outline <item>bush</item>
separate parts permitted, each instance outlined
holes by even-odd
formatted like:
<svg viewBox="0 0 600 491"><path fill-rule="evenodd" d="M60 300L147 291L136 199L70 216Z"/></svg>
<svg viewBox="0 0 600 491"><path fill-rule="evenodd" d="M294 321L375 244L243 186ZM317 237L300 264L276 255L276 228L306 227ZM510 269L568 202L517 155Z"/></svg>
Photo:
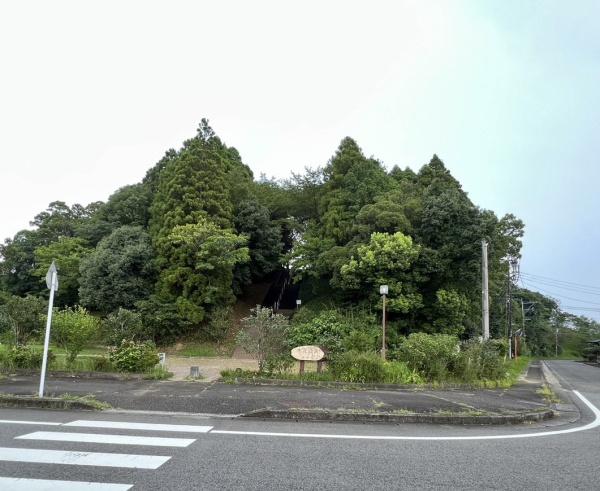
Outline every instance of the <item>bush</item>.
<svg viewBox="0 0 600 491"><path fill-rule="evenodd" d="M406 363L397 361L386 361L384 364L384 378L383 382L391 384L422 384L424 381L417 371L410 369Z"/></svg>
<svg viewBox="0 0 600 491"><path fill-rule="evenodd" d="M150 370L159 363L159 358L157 352L153 343L147 342L141 343L130 340L124 340L120 346L109 349L109 358L111 363L121 372L146 372Z"/></svg>
<svg viewBox="0 0 600 491"><path fill-rule="evenodd" d="M28 340L42 333L44 328L44 314L47 307L47 302L41 298L29 295L25 297L9 296L4 299L4 304L0 306L0 334L4 340L16 345L26 344Z"/></svg>
<svg viewBox="0 0 600 491"><path fill-rule="evenodd" d="M503 378L506 374L506 369L504 359L504 351L505 343L492 340L481 342L477 340L469 340L461 345L461 350L455 362L454 375L462 381L471 382L481 380L497 380Z"/></svg>
<svg viewBox="0 0 600 491"><path fill-rule="evenodd" d="M5 373L10 373L14 368L13 359L11 355L11 349L5 345L0 345L0 372Z"/></svg>
<svg viewBox="0 0 600 491"><path fill-rule="evenodd" d="M292 325L288 332L288 340L290 347L305 345L319 345L331 353L350 350L369 351L374 349L379 335L379 329L375 316L365 311L360 311L331 309L315 312L309 309L302 308L294 318Z"/></svg>
<svg viewBox="0 0 600 491"><path fill-rule="evenodd" d="M379 343L378 342L380 335L378 331L370 330L362 330L354 329L341 340L341 346L344 351L350 351L369 352L376 351Z"/></svg>
<svg viewBox="0 0 600 491"><path fill-rule="evenodd" d="M147 327L155 342L167 344L173 342L182 336L189 333L193 325L180 315L176 305L172 302L165 302L153 295L148 300L140 301L136 305L141 314L143 325Z"/></svg>
<svg viewBox="0 0 600 491"><path fill-rule="evenodd" d="M210 318L208 323L204 329L204 337L214 341L220 341L226 338L233 324L233 311L231 307L224 307L222 308L218 308L210 314Z"/></svg>
<svg viewBox="0 0 600 491"><path fill-rule="evenodd" d="M92 365L91 367L92 371L107 372L113 371L114 368L110 360L105 356L96 356L92 358Z"/></svg>
<svg viewBox="0 0 600 491"><path fill-rule="evenodd" d="M363 353L355 351L349 351L337 355L332 358L329 364L329 370L335 379L344 382L370 383L381 382L385 379L385 370L384 363L380 356L375 353Z"/></svg>
<svg viewBox="0 0 600 491"><path fill-rule="evenodd" d="M12 359L13 368L32 369L41 369L43 358L43 348L36 347L29 345L13 347L10 352L10 356ZM54 355L49 349L48 354L48 365L54 359Z"/></svg>
<svg viewBox="0 0 600 491"><path fill-rule="evenodd" d="M82 307L77 307L73 308L68 308L55 312L52 319L51 335L54 342L65 349L68 367L73 364L79 352L97 336L99 329L99 322L97 318L91 315Z"/></svg>
<svg viewBox="0 0 600 491"><path fill-rule="evenodd" d="M118 310L110 314L103 320L102 325L105 336L108 343L113 346L119 346L123 340L145 341L151 339L151 334L149 330L145 328L142 322L142 317L140 313L123 308L119 308Z"/></svg>
<svg viewBox="0 0 600 491"><path fill-rule="evenodd" d="M263 370L265 374L269 375L285 373L291 368L294 363L294 359L288 354L282 354L278 355L272 355L267 357L265 361Z"/></svg>
<svg viewBox="0 0 600 491"><path fill-rule="evenodd" d="M242 329L238 334L237 339L237 343L245 349L249 353L255 355L258 361L260 372L265 372L267 365L267 361L271 358L286 354L288 350L286 339L286 332L289 324L288 319L281 315L273 313L271 309L258 306L252 310L252 316L242 319Z"/></svg>
<svg viewBox="0 0 600 491"><path fill-rule="evenodd" d="M457 357L459 352L459 347L458 340L455 336L442 334L411 333L408 338L401 344L398 355L401 361L405 361L410 369L415 370L425 378L431 381L442 381L447 378L449 371L453 368L453 364Z"/></svg>

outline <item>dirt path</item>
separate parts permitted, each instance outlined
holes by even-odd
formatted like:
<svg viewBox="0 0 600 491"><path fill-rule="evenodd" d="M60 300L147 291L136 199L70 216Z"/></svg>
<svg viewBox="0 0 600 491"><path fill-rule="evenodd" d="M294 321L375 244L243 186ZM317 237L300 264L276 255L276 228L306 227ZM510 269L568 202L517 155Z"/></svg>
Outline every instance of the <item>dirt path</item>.
<svg viewBox="0 0 600 491"><path fill-rule="evenodd" d="M184 357L167 355L166 365L168 370L174 373L172 380L176 381L181 380L185 380L190 374L190 367L194 366L198 366L202 377L202 381L210 382L216 380L220 377L220 372L225 369L232 369L241 368L247 370L258 370L258 364L256 360L247 358L239 358L239 359L223 357Z"/></svg>

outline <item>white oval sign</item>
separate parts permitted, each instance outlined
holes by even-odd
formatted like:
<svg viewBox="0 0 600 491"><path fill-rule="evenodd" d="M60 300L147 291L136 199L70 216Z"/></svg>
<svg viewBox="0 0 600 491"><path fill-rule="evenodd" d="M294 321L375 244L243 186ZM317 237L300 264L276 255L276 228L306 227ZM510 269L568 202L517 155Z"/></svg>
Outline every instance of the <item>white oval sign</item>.
<svg viewBox="0 0 600 491"><path fill-rule="evenodd" d="M319 361L323 359L325 355L324 351L318 346L301 346L291 349L291 356L297 360L302 361Z"/></svg>

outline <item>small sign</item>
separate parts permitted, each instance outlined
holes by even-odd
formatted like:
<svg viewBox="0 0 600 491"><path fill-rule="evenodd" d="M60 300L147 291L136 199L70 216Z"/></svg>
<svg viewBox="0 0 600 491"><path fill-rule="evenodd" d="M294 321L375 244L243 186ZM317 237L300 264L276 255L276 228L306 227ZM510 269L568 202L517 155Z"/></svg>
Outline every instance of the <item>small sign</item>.
<svg viewBox="0 0 600 491"><path fill-rule="evenodd" d="M58 274L56 266L54 261L53 260L48 270L45 278L46 280L47 289L57 291L58 289ZM52 278L54 275L54 285L52 285Z"/></svg>
<svg viewBox="0 0 600 491"><path fill-rule="evenodd" d="M158 353L159 360L159 364L164 367L166 362L166 353L162 352Z"/></svg>
<svg viewBox="0 0 600 491"><path fill-rule="evenodd" d="M325 356L325 352L318 346L302 346L291 349L291 356L295 359L301 361L318 361L322 360Z"/></svg>

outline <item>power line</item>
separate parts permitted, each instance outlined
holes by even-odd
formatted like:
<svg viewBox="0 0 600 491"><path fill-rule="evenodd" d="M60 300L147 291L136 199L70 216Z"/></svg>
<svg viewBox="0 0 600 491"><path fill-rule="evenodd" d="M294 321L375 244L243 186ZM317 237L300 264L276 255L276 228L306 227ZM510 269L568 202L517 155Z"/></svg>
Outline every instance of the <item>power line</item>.
<svg viewBox="0 0 600 491"><path fill-rule="evenodd" d="M562 285L535 279L528 276L523 276L527 281L534 284L539 284L545 286L551 286L551 287L574 292L587 294L589 295L600 296L600 291L596 292L574 287Z"/></svg>
<svg viewBox="0 0 600 491"><path fill-rule="evenodd" d="M584 303L596 305L600 305L600 302L595 302L586 300L582 300L577 298L567 296L560 293L552 292L551 291L540 288L535 285L530 285L531 288L536 288L538 291L543 292L549 295L555 295L558 297L582 303ZM522 278L521 280L522 284L526 285L526 283ZM528 283L531 280L527 280Z"/></svg>
<svg viewBox="0 0 600 491"><path fill-rule="evenodd" d="M521 272L521 274L531 278L531 279L535 279L546 282L569 285L574 287L578 287L584 289L600 290L600 286L595 286L578 283L569 281L552 278L534 274L525 272Z"/></svg>
<svg viewBox="0 0 600 491"><path fill-rule="evenodd" d="M600 308L585 307L573 306L564 306L563 308L567 309L580 310L595 312L600 312Z"/></svg>

